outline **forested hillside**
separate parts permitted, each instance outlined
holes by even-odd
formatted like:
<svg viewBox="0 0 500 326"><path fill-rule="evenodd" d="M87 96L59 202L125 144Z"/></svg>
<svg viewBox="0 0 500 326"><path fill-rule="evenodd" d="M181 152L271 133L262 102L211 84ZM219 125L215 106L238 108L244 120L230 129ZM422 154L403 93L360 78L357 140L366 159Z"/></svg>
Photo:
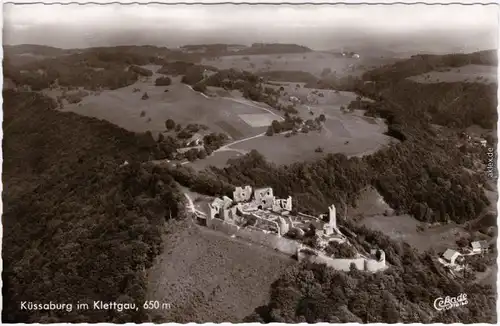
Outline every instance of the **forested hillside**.
<svg viewBox="0 0 500 326"><path fill-rule="evenodd" d="M465 54L461 53L442 55L413 55L409 60L404 60L377 68L367 72L363 76L363 80L380 82L398 80L428 72L443 67L459 67L471 64L494 66L498 65L497 50L488 50Z"/></svg>
<svg viewBox="0 0 500 326"><path fill-rule="evenodd" d="M161 249L161 236L166 220L184 218L183 197L170 177L164 173L160 175L151 168L146 169L138 163L151 157L157 143L150 141L150 135L136 135L105 122L55 110L53 101L36 93L4 92L3 181L3 302L2 321L7 322L144 322L147 316L142 308L145 290L144 272ZM20 301L40 303L73 303L73 311L32 311L20 310ZM92 310L92 302L96 300L138 303L138 311ZM89 302L91 308L87 310L75 310L76 302ZM121 166L126 159L130 164Z"/></svg>
<svg viewBox="0 0 500 326"><path fill-rule="evenodd" d="M393 266L386 272L371 274L353 270L347 273L333 270L324 265L302 264L291 267L272 285L270 303L266 306L257 308L255 313L246 318L246 322L315 323L320 322L341 323L496 323L496 291L490 287L477 285L463 285L445 276L441 266L434 261L434 253L417 254L407 245L402 246L385 239L388 246L395 247L400 255L401 267ZM455 296L466 292L468 299L468 305L462 307L439 312L434 309L433 302L438 297Z"/></svg>

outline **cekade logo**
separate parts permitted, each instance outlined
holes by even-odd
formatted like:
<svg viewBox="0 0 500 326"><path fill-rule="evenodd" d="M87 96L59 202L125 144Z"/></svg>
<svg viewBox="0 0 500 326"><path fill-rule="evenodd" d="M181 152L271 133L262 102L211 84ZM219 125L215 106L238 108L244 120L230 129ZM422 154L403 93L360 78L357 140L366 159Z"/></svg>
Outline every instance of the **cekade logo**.
<svg viewBox="0 0 500 326"><path fill-rule="evenodd" d="M446 296L445 298L440 297L435 300L434 303L434 308L439 311L446 310L468 304L467 295L468 294L462 293L461 294L455 297Z"/></svg>

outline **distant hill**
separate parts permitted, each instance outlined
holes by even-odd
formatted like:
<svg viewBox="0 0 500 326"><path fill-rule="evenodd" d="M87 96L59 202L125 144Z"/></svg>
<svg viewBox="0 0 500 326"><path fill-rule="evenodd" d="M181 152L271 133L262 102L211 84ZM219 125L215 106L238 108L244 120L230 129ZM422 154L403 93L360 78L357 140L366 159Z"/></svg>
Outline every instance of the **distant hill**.
<svg viewBox="0 0 500 326"><path fill-rule="evenodd" d="M412 76L418 75L432 71L438 68L447 67L459 67L474 64L478 65L497 66L498 62L496 49L465 54L459 53L455 54L439 55L433 55L423 54L411 56L409 60L402 60L392 64L383 66L365 73L362 80L371 81L391 81L400 80Z"/></svg>
<svg viewBox="0 0 500 326"><path fill-rule="evenodd" d="M72 50L66 50L54 47L47 46L43 45L27 44L20 45L3 45L4 52L10 55L21 54L28 54L46 56L50 57L70 53Z"/></svg>
<svg viewBox="0 0 500 326"><path fill-rule="evenodd" d="M206 44L186 45L182 46L179 48L185 51L202 52L214 52L218 51L222 52L227 51L231 51L234 49L242 49L247 47L245 45L237 44L229 44L218 43L214 44Z"/></svg>
<svg viewBox="0 0 500 326"><path fill-rule="evenodd" d="M245 54L249 55L256 54L269 54L290 53L299 53L312 52L313 50L307 47L294 44L269 43L268 43L254 43L248 48L238 51L238 54Z"/></svg>

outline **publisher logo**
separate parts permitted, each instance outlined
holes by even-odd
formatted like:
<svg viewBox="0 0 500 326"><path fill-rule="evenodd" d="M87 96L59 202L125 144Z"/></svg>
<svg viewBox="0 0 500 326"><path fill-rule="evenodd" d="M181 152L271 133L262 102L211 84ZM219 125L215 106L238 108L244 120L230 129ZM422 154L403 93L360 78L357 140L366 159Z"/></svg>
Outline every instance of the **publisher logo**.
<svg viewBox="0 0 500 326"><path fill-rule="evenodd" d="M438 311L448 310L454 308L462 306L468 304L467 295L468 294L462 293L461 294L455 297L446 296L445 298L440 297L435 300L434 303L434 308Z"/></svg>

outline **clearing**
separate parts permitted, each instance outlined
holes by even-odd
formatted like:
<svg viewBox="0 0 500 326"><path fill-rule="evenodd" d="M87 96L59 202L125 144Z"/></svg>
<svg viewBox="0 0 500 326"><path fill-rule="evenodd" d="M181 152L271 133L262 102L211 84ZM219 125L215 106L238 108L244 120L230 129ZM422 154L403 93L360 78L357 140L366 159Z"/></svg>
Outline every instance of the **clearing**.
<svg viewBox="0 0 500 326"><path fill-rule="evenodd" d="M323 113L326 118L321 131L311 131L306 134L300 133L287 137L283 134L270 136L256 134L233 142L226 145L204 160L196 161L188 164L197 170L199 170L211 165L218 167L225 167L227 159L242 155L254 149L258 151L270 161L277 164L287 164L295 162L320 158L327 153L343 153L348 156L359 156L371 154L395 140L384 134L387 130L387 126L384 120L364 116L364 111L357 110L347 113L342 112L341 107L347 107L350 102L356 99L357 94L350 92L304 88L302 83L272 83L264 86L277 89L282 86L287 95L282 95L280 100L286 103L291 96L303 99L302 104L294 105L298 116L305 120L314 119ZM268 124L273 120L280 120L276 114L268 109L264 108L264 104L232 98L224 98L233 102L256 106L271 112L268 114L252 115L254 125L265 119ZM322 148L322 152L315 151L318 147ZM248 119L244 114L239 118ZM262 132L267 128L263 127Z"/></svg>
<svg viewBox="0 0 500 326"><path fill-rule="evenodd" d="M400 215L383 215L387 210L391 210L389 206L385 203L382 197L375 189L371 187L362 192L357 204L357 207L349 209L349 216L365 216L358 222L371 229L379 231L393 239L405 242L421 252L434 248L437 252L444 251L449 248L456 248L456 240L468 233L462 226L452 223L445 225L434 226L423 231L418 231L417 227L423 224L411 216L406 214Z"/></svg>
<svg viewBox="0 0 500 326"><path fill-rule="evenodd" d="M391 137L384 135L388 128L383 120L364 117L362 111L357 111L350 113L341 113L340 105L346 106L351 100L353 93L349 96L344 92L337 94L332 91L324 91L325 96L321 98L324 102L317 105L299 105L295 107L303 119L313 119L324 113L326 118L321 131L311 131L306 134L302 133L288 137L284 135L265 136L238 143L229 147L249 151L255 148L269 160L277 164L283 164L318 158L327 153L343 153L348 156L356 156L365 155L381 148L390 142ZM321 147L323 152L315 152L316 147ZM309 109L314 113L310 114Z"/></svg>
<svg viewBox="0 0 500 326"><path fill-rule="evenodd" d="M98 95L94 92L84 98L79 104L65 104L64 111L69 111L84 115L106 120L125 129L136 132L150 131L155 135L165 131L165 122L169 117L179 124L197 123L207 125L211 131L225 133L235 140L261 133L266 130L262 125L264 121L269 121L273 115L267 109L239 99L214 97L210 97L194 91L188 86L180 82L181 77L171 77L173 83L169 86L155 86L154 82L156 78L163 75L154 73L152 77L142 78L132 85L120 89L103 91ZM143 66L155 72L161 66ZM146 100L140 99L146 91L150 97ZM134 92L134 88L140 90ZM140 115L144 110L144 116Z"/></svg>
<svg viewBox="0 0 500 326"><path fill-rule="evenodd" d="M488 84L497 82L497 67L493 66L479 65L468 65L460 67L453 67L445 68L416 76L408 77L408 79L421 83L455 82L472 82Z"/></svg>

